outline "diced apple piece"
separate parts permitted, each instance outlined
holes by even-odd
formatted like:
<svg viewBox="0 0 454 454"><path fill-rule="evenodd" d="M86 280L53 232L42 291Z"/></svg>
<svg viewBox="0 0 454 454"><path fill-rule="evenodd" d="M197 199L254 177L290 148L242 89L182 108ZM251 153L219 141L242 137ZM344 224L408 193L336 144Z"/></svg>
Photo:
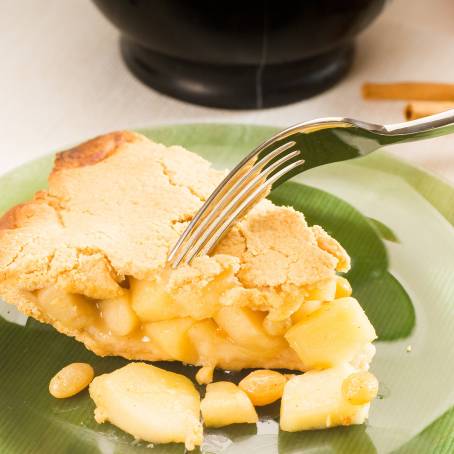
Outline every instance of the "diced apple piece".
<svg viewBox="0 0 454 454"><path fill-rule="evenodd" d="M292 432L296 431L326 428L341 425L362 424L368 416L369 403L361 405L352 405L343 395L342 388L344 380L356 371L349 365L344 364L335 368L318 371L310 371L289 380L285 386L281 405L280 426L282 430Z"/></svg>
<svg viewBox="0 0 454 454"><path fill-rule="evenodd" d="M291 318L293 323L295 324L305 318L310 314L314 312L320 308L322 304L322 302L317 300L307 300L309 301L304 301L298 310L293 314Z"/></svg>
<svg viewBox="0 0 454 454"><path fill-rule="evenodd" d="M188 336L188 329L193 325L195 321L189 317L188 317L148 323L143 326L143 330L153 343L157 345L160 349L168 354L170 359L177 360L188 363L196 363L198 356L197 351Z"/></svg>
<svg viewBox="0 0 454 454"><path fill-rule="evenodd" d="M101 317L105 322L108 328L114 335L125 336L129 334L137 328L139 321L137 316L131 307L130 302L130 294L126 290L123 295L119 297L111 299L101 300L98 305L100 311Z"/></svg>
<svg viewBox="0 0 454 454"><path fill-rule="evenodd" d="M221 274L204 285L183 285L172 292L167 292L165 288L165 283L159 278L156 280L144 280L130 279L130 283L132 296L132 305L134 310L142 321L147 322L152 322L172 319L173 318L189 316L199 320L211 317L216 311L223 293L227 290L232 287L231 279L227 279L224 275L226 272Z"/></svg>
<svg viewBox="0 0 454 454"><path fill-rule="evenodd" d="M332 367L344 362L350 362L364 346L376 338L375 330L358 302L352 298L342 298L323 304L320 309L308 315L292 327L285 336L291 346L296 352L307 369L322 369Z"/></svg>
<svg viewBox="0 0 454 454"><path fill-rule="evenodd" d="M229 268L207 282L199 283L195 286L191 285L185 285L180 287L173 296L177 305L180 309L180 315L189 316L199 320L210 318L216 313L220 305L220 301L225 293L233 287L235 278L231 269Z"/></svg>
<svg viewBox="0 0 454 454"><path fill-rule="evenodd" d="M132 307L141 321L149 322L166 320L180 316L178 309L170 295L164 290L163 286L159 282L148 280L139 280L131 278L130 283Z"/></svg>
<svg viewBox="0 0 454 454"><path fill-rule="evenodd" d="M89 301L86 297L81 295L68 293L56 287L50 287L37 291L37 297L38 305L51 317L65 326L70 328L79 329L92 325L96 319L97 315L96 306L94 302Z"/></svg>
<svg viewBox="0 0 454 454"><path fill-rule="evenodd" d="M311 290L310 288L308 294L304 300L316 300L324 302L325 301L331 301L335 299L336 291L336 287L337 281L335 277L333 277L322 282L318 282Z"/></svg>
<svg viewBox="0 0 454 454"><path fill-rule="evenodd" d="M266 333L271 336L283 336L288 330L292 324L292 319L289 317L285 319L276 321L272 320L268 317L266 317L263 322L263 327Z"/></svg>
<svg viewBox="0 0 454 454"><path fill-rule="evenodd" d="M229 364L233 370L235 365L234 361L238 361L247 360L253 353L244 348L233 343L219 328L213 320L207 319L196 323L189 329L188 336L195 346L199 357L199 364L206 366L210 366L214 367L218 366L222 367L223 363Z"/></svg>
<svg viewBox="0 0 454 454"><path fill-rule="evenodd" d="M182 375L171 372L143 363L131 363L113 372L96 377L90 385L89 392L96 405L95 418L98 423L108 421L139 439L155 443L183 442L189 450L202 443L203 432L199 417L200 413L200 397L191 381Z"/></svg>
<svg viewBox="0 0 454 454"><path fill-rule="evenodd" d="M335 298L351 297L352 293L352 288L348 280L345 278L341 276L336 276L336 293Z"/></svg>
<svg viewBox="0 0 454 454"><path fill-rule="evenodd" d="M221 427L236 423L255 423L259 420L253 405L246 393L233 383L222 381L208 384L206 390L206 394L201 403L201 409L205 427Z"/></svg>
<svg viewBox="0 0 454 454"><path fill-rule="evenodd" d="M211 319L196 322L189 330L188 335L196 347L198 354L198 365L216 367L232 370L239 370L252 367L286 368L293 369L302 369L302 365L296 353L287 345L284 349L268 351L264 350L259 353L255 350L248 349L233 342L225 332L217 326L215 322Z"/></svg>
<svg viewBox="0 0 454 454"><path fill-rule="evenodd" d="M216 322L229 336L234 342L249 349L264 352L267 354L286 347L288 343L281 337L271 336L267 334L263 326L266 313L262 312L254 311L248 308L232 306L227 306L220 309L214 318Z"/></svg>

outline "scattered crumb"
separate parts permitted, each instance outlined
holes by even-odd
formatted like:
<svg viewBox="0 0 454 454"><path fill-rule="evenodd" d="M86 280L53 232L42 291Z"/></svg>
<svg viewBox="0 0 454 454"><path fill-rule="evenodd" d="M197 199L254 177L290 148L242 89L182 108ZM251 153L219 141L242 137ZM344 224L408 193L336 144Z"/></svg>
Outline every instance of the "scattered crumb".
<svg viewBox="0 0 454 454"><path fill-rule="evenodd" d="M412 351L412 346L410 345L409 344L406 348L406 352L409 353Z"/></svg>
<svg viewBox="0 0 454 454"><path fill-rule="evenodd" d="M201 385L204 384L208 384L212 382L213 380L213 376L214 368L210 366L205 366L201 368L200 368L196 374L196 379L197 383Z"/></svg>

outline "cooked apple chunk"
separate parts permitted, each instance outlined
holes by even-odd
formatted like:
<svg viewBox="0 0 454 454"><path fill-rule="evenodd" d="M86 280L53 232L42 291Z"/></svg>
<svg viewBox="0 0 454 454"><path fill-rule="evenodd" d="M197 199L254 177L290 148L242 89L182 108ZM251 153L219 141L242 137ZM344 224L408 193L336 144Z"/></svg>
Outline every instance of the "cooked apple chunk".
<svg viewBox="0 0 454 454"><path fill-rule="evenodd" d="M311 300L324 301L330 301L334 300L336 295L337 281L334 277L326 280L322 282L317 283L317 285L309 289L307 295L305 299L309 301Z"/></svg>
<svg viewBox="0 0 454 454"><path fill-rule="evenodd" d="M282 368L287 368L300 370L303 367L296 353L284 342L284 348L277 350L263 350L259 352L257 350L247 348L236 343L211 319L207 319L198 322L191 326L188 332L189 337L197 349L198 355L198 364L205 366L209 366L232 370L239 370L251 367Z"/></svg>
<svg viewBox="0 0 454 454"><path fill-rule="evenodd" d="M143 363L131 363L113 372L96 377L90 385L89 392L96 405L95 418L99 424L108 421L139 439L155 443L183 442L189 451L202 443L203 432L199 417L200 411L200 397L191 381L182 375L174 373Z"/></svg>
<svg viewBox="0 0 454 454"><path fill-rule="evenodd" d="M97 312L95 303L89 301L86 297L81 295L68 293L55 286L53 286L37 291L37 301L39 308L47 313L53 320L61 323L74 329L81 329L88 325L93 324L97 317Z"/></svg>
<svg viewBox="0 0 454 454"><path fill-rule="evenodd" d="M189 329L188 334L191 341L195 346L197 350L200 364L214 367L218 366L222 368L228 364L231 369L239 370L244 367L243 364L247 364L253 354L254 353L232 342L219 328L213 320L208 319L197 322Z"/></svg>
<svg viewBox="0 0 454 454"><path fill-rule="evenodd" d="M373 397L373 393L364 392L363 388L368 389L366 383L362 389L356 382L352 393L361 394L362 399L359 405L351 404L352 400L345 392L345 387L352 388L349 377L353 375L354 382L358 381L355 368L345 364L334 368L321 371L310 371L289 380L285 386L281 405L280 426L282 430L292 432L296 431L327 428L340 425L362 424L368 416L369 402Z"/></svg>
<svg viewBox="0 0 454 454"><path fill-rule="evenodd" d="M286 342L282 337L272 336L267 334L263 326L266 314L264 312L254 311L248 308L244 307L227 306L219 310L214 319L219 326L225 331L236 344L240 345L252 350L263 352L264 350L268 352L279 351L287 346Z"/></svg>
<svg viewBox="0 0 454 454"><path fill-rule="evenodd" d="M131 307L129 293L125 291L123 295L116 298L99 301L98 306L101 317L104 321L109 329L114 335L125 336L129 334L137 328L139 323L137 316Z"/></svg>
<svg viewBox="0 0 454 454"><path fill-rule="evenodd" d="M285 335L290 345L296 352L307 369L322 369L336 366L344 362L349 362L367 345L377 337L374 329L360 305L354 298L341 298L324 304L317 310L300 319Z"/></svg>
<svg viewBox="0 0 454 454"><path fill-rule="evenodd" d="M188 316L183 318L178 318L156 322L148 323L144 325L143 330L153 343L163 350L171 359L181 361L187 363L193 363L197 362L197 351L187 335L189 328L196 322Z"/></svg>
<svg viewBox="0 0 454 454"><path fill-rule="evenodd" d="M174 305L170 295L166 292L162 283L157 281L147 280L139 280L130 278L130 282L132 297L131 295L132 305L134 310L142 321L149 322L165 320L179 316L178 308Z"/></svg>
<svg viewBox="0 0 454 454"><path fill-rule="evenodd" d="M205 427L220 427L238 423L255 423L259 420L253 405L247 394L236 385L230 382L221 381L214 383L208 384L206 390L206 394L201 403L201 409Z"/></svg>

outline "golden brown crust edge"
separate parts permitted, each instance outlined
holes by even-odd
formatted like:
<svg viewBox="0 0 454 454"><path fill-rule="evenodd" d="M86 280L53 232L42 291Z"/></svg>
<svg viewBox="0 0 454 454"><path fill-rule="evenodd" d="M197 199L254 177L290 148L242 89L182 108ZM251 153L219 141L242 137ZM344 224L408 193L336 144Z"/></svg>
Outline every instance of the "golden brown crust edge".
<svg viewBox="0 0 454 454"><path fill-rule="evenodd" d="M72 168L93 165L106 159L110 156L114 154L119 147L126 143L131 143L137 140L137 135L129 131L116 131L114 132L99 136L67 150L57 153L55 160L54 167L51 174L62 169Z"/></svg>
<svg viewBox="0 0 454 454"><path fill-rule="evenodd" d="M5 213L3 215L0 219L0 230L5 230L14 229L19 227L19 221L20 213L24 206L31 202L28 202L14 206Z"/></svg>
<svg viewBox="0 0 454 454"><path fill-rule="evenodd" d="M50 179L58 172L65 169L94 165L110 157L123 145L138 140L139 135L129 131L117 131L108 133L82 143L72 148L57 153L54 161L54 165L49 175L48 179ZM47 191L38 191L31 200L15 206L10 209L0 217L0 230L6 230L15 229L21 226L24 213L29 205L34 203L46 197Z"/></svg>

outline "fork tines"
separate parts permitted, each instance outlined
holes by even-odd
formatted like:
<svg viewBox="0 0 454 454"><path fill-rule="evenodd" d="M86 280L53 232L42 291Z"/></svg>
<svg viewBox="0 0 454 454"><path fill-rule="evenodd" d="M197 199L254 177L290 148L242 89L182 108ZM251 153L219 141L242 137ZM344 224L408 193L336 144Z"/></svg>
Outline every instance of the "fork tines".
<svg viewBox="0 0 454 454"><path fill-rule="evenodd" d="M181 262L188 263L198 255L209 253L232 224L269 193L273 184L290 172L304 163L304 159L296 159L300 154L300 150L291 150L297 143L291 140L276 148L270 147L260 150L248 157L229 173L203 205L183 233L169 254L168 260L175 269Z"/></svg>

